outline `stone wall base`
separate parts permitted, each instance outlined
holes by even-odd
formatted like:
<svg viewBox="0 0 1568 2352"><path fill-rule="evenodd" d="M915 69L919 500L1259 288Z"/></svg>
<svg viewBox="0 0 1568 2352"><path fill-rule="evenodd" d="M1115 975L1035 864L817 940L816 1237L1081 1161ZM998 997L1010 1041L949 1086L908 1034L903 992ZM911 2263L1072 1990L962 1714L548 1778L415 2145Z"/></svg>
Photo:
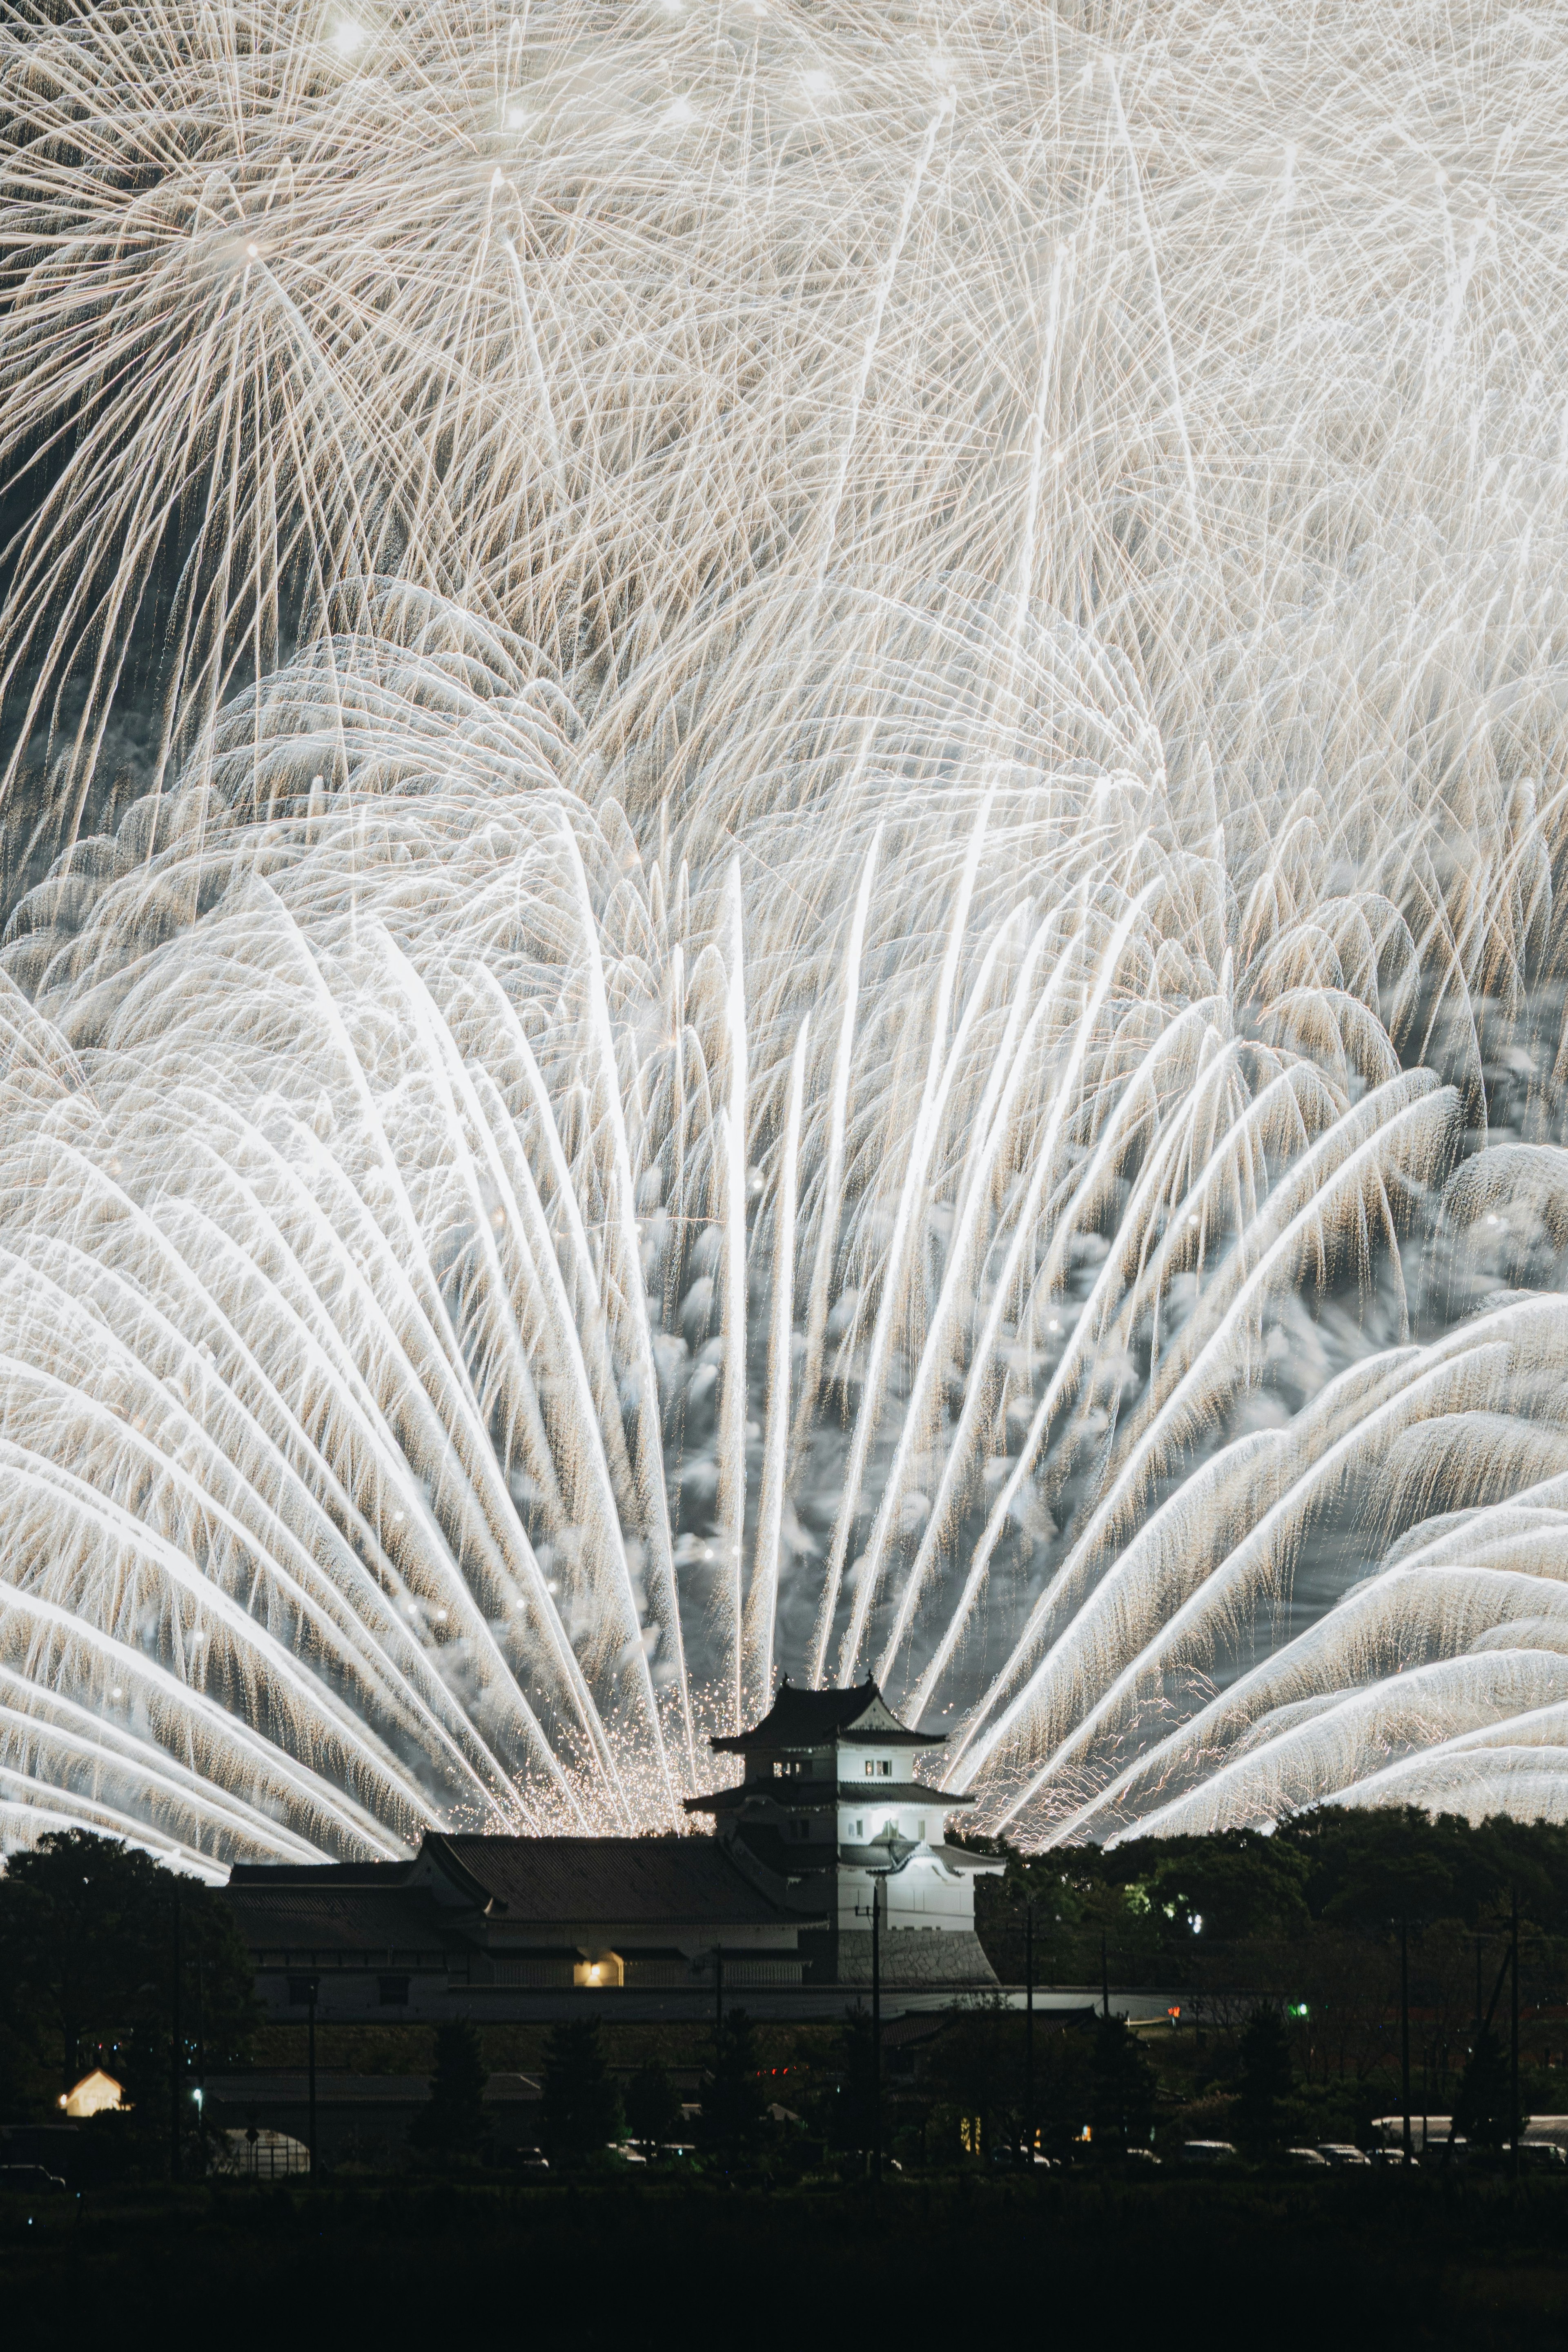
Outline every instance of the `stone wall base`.
<svg viewBox="0 0 1568 2352"><path fill-rule="evenodd" d="M984 1989L996 1985L996 1977L973 1930L889 1929L881 1933L880 1970L882 1986L892 1990ZM871 1982L871 1933L866 1930L802 1931L798 1943L806 1963L806 1982L811 1985L837 1984L868 1990Z"/></svg>

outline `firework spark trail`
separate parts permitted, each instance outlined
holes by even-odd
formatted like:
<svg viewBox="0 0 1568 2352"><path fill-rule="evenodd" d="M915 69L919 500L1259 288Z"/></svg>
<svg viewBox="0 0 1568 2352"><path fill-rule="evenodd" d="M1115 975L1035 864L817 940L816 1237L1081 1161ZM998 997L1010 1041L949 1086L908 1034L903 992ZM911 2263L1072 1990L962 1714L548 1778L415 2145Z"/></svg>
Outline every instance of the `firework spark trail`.
<svg viewBox="0 0 1568 2352"><path fill-rule="evenodd" d="M899 611L995 594L1080 633L1077 660L1137 676L1140 709L1128 764L1193 786L1194 816L1266 841L1316 822L1326 875L1397 840L1436 899L1508 898L1528 933L1543 874L1525 802L1556 799L1564 488L1560 318L1568 296L1550 193L1562 181L1552 30L1479 4L1436 36L1363 11L1104 15L1095 31L1017 12L559 7L520 27L508 8L303 11L258 0L220 16L149 0L109 26L94 9L14 14L0 38L8 142L0 217L7 280L0 457L39 484L2 617L9 675L37 722L12 732L23 761L53 711L85 731L58 782L61 825L110 780L113 711L165 635L152 782L237 681L269 670L281 643L361 622L385 578L451 593L543 651L626 780L634 814L681 795L721 818L745 791L711 774L759 674L777 661L823 710L868 698L861 644L814 649L847 594ZM1425 785L1414 845L1394 822L1408 779ZM1451 858L1455 825L1496 861L1468 871Z"/></svg>
<svg viewBox="0 0 1568 2352"><path fill-rule="evenodd" d="M721 1727L773 1658L806 1664L826 1623L848 1657L874 1639L893 1685L968 1716L959 1768L1038 1835L1100 1801L1107 1828L1125 1815L1127 1726L1149 1759L1131 1813L1172 1802L1154 1692L1237 1642L1289 1576L1306 1525L1385 1466L1424 1416L1487 1412L1539 1444L1557 1304L1524 1298L1433 1345L1358 1359L1274 1433L1246 1434L1236 1402L1268 1392L1275 1333L1347 1278L1377 1320L1377 1255L1454 1151L1453 1098L1338 1007L1303 1025L1290 956L1279 995L1203 967L1213 874L1126 814L1119 858L1052 787L879 798L875 859L816 880L815 903L740 906L732 858L702 880L673 843L649 864L614 804L573 791L579 755L510 675L437 744L402 655L351 645L235 713L151 859L94 852L23 907L5 955L22 977L7 1106L14 1324L4 1384L6 1447L33 1490L81 1487L80 1536L46 1563L36 1517L6 1541L10 1642L49 1605L91 1643L26 1657L27 1722L7 1732L51 1807L214 1854L289 1849L264 1830L263 1790L292 1837L364 1852L428 1819L668 1821L688 1723ZM1388 1701L1300 1734L1277 1766L1219 1773L1217 1804L1357 1782L1415 1716ZM742 1344L725 1311L739 1111L761 1182L743 1182L759 1339ZM736 1618L725 1492L726 1381L761 1402L742 1436L747 1583ZM1551 1685L1547 1664L1452 1676L1455 1735ZM40 1282L109 1316L117 1351L61 1353L70 1322L26 1304ZM326 693L361 785L321 798L311 715ZM826 1608L833 1546L865 1516L888 1580L860 1572ZM667 1639L646 1535L651 1492L663 1496L676 1638ZM1379 1528L1401 1640L1423 1639L1393 1522ZM1498 1213L1467 1162L1447 1193L1449 1228ZM940 925L910 928L907 909L945 862L953 896ZM647 1437L643 1364L658 1384L657 1489L634 1466ZM81 1415L94 1381L119 1387L100 1443L83 1451ZM1168 1003L1150 983L1172 945L1202 992ZM1142 1488L1175 1477L1144 1527L1107 1542ZM146 1703L148 1654L187 1700L176 1717ZM877 1370L882 1439L863 1396L847 1442L837 1416ZM1552 1616L1522 1574L1501 1622ZM816 1343L801 1270L826 1266ZM1315 1669L1332 1692L1351 1669L1329 1644ZM321 1810L340 1784L367 1811Z"/></svg>
<svg viewBox="0 0 1568 2352"><path fill-rule="evenodd" d="M6 1838L87 1819L190 1857L402 1851L424 1824L668 1826L715 1731L791 1672L858 1674L953 1729L948 1772L1027 1840L1249 1820L1322 1796L1568 1809L1560 1758L1564 1175L1561 927L1567 491L1559 30L1479 0L1437 31L1387 11L1102 12L1091 31L1043 11L698 6L320 10L143 0L127 13L49 5L0 27L0 472L26 507L0 595L12 874L26 883L0 955L0 1820Z"/></svg>

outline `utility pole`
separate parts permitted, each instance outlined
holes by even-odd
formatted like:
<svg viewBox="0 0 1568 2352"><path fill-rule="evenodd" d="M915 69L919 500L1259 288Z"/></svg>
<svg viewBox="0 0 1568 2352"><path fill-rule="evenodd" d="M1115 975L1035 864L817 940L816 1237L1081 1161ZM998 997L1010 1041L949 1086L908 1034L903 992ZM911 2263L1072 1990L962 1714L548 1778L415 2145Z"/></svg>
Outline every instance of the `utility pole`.
<svg viewBox="0 0 1568 2352"><path fill-rule="evenodd" d="M309 1979L308 2037L308 2121L310 2185L316 2186L318 2168L317 2123L316 2025L319 1979L313 1974Z"/></svg>
<svg viewBox="0 0 1568 2352"><path fill-rule="evenodd" d="M1412 2160L1409 2025L1407 1920L1402 1913L1400 1923L1401 2079L1402 2083L1403 2132L1402 2145L1405 2166L1408 2167Z"/></svg>
<svg viewBox="0 0 1568 2352"><path fill-rule="evenodd" d="M182 1910L177 1883L173 1895L173 1978L170 2055L171 2069L171 2179L177 2184L182 2178L181 2151L182 2095L184 2071L184 2048L181 2001L182 1954Z"/></svg>
<svg viewBox="0 0 1568 2352"><path fill-rule="evenodd" d="M880 2047L880 1991L879 1972L880 1874L873 1874L871 1916L872 1972L872 2089L873 2131L871 2174L873 2183L879 2185L882 2176L882 2118Z"/></svg>
<svg viewBox="0 0 1568 2352"><path fill-rule="evenodd" d="M868 1871L871 1881L871 1899L868 1915L871 1921L871 2096L872 2116L871 2179L879 2185L882 2176L882 2114L880 2052L880 1887L886 1873ZM855 1905L855 1916L868 1916L867 1906Z"/></svg>
<svg viewBox="0 0 1568 2352"><path fill-rule="evenodd" d="M721 1947L716 1944L713 1950L715 1984L715 2067L717 2068L721 2054L723 2021L723 1961Z"/></svg>
<svg viewBox="0 0 1568 2352"><path fill-rule="evenodd" d="M1102 1928L1100 1940L1101 1945L1102 2016L1108 2021L1110 2016L1107 1937L1106 1933Z"/></svg>
<svg viewBox="0 0 1568 2352"><path fill-rule="evenodd" d="M1025 2160L1032 2168L1035 2145L1034 1997L1034 1900L1026 1896L1025 1976L1026 2005L1025 2094Z"/></svg>
<svg viewBox="0 0 1568 2352"><path fill-rule="evenodd" d="M1510 1915L1510 2071L1511 2164L1512 2176L1517 2179L1520 2169L1519 2114L1520 2004L1519 1992L1519 1908L1516 1883L1512 1890Z"/></svg>
<svg viewBox="0 0 1568 2352"><path fill-rule="evenodd" d="M196 2070L198 2091L198 2105L205 2107L205 1974L203 1955L198 1943L196 1957Z"/></svg>

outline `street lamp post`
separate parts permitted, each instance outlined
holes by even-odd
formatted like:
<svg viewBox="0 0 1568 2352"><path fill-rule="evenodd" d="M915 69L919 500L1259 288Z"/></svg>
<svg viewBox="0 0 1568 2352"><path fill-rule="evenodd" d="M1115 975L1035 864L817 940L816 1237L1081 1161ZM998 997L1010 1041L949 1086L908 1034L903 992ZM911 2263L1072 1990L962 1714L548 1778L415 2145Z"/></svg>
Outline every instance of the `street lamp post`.
<svg viewBox="0 0 1568 2352"><path fill-rule="evenodd" d="M183 2027L181 2003L182 1950L182 1911L180 1895L177 1885L173 1894L173 1979L171 2029L171 2178L177 2184L182 2176L181 2153L182 2100L184 2068Z"/></svg>
<svg viewBox="0 0 1568 2352"><path fill-rule="evenodd" d="M309 1980L308 2035L308 2125L310 2161L310 2186L316 2186L318 2167L317 2126L316 2024L319 1980L313 1973Z"/></svg>
<svg viewBox="0 0 1568 2352"><path fill-rule="evenodd" d="M1025 2162L1032 2167L1034 2156L1035 2128L1034 1899L1026 1895L1025 1906L1025 1963L1026 2025L1024 2123Z"/></svg>
<svg viewBox="0 0 1568 2352"><path fill-rule="evenodd" d="M312 2186L318 2164L317 2130L316 2026L319 1976L313 1973L307 1977L289 1977L288 1990L290 2007L306 2006L308 2012L307 2084L308 2098L308 2144Z"/></svg>
<svg viewBox="0 0 1568 2352"><path fill-rule="evenodd" d="M1402 2141L1404 2164L1408 2167L1412 2158L1407 1933L1407 1919L1402 1913L1400 1923L1401 2079L1402 2084L1403 2130Z"/></svg>
<svg viewBox="0 0 1568 2352"><path fill-rule="evenodd" d="M872 2083L873 2125L872 2182L880 2183L882 2166L882 2126L880 2062L880 1991L879 1976L880 1879L874 1877L872 1891Z"/></svg>
<svg viewBox="0 0 1568 2352"><path fill-rule="evenodd" d="M1516 1884L1512 1891L1510 1916L1510 2072L1511 2169L1516 2179L1520 2170L1519 2109L1520 2032L1519 1949L1519 1906Z"/></svg>
<svg viewBox="0 0 1568 2352"><path fill-rule="evenodd" d="M871 2177L874 2183L880 2183L882 2176L882 2112L880 2068L880 1982L879 1941L881 1906L881 1884L888 1873L868 1871L872 1883L871 1901L868 1910L871 1922L871 1982L872 1991L871 2089L872 2124ZM868 1916L868 1906L856 1905L856 1916Z"/></svg>

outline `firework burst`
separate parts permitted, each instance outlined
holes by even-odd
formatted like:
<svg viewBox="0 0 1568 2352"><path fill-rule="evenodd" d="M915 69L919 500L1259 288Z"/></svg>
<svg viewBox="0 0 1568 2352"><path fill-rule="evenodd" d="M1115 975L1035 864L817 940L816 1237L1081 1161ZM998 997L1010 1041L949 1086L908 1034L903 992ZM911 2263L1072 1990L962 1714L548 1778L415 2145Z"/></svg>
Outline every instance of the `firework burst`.
<svg viewBox="0 0 1568 2352"><path fill-rule="evenodd" d="M59 851L5 932L0 1130L0 1793L16 1832L89 1818L200 1856L401 1850L424 1823L668 1825L700 1771L700 1739L759 1705L774 1675L881 1678L899 1706L944 1721L948 1780L1027 1839L1252 1820L1327 1795L1560 1811L1563 1520L1561 1083L1564 482L1559 122L1548 31L1485 5L1447 28L1330 16L714 7L204 11L154 0L127 12L42 8L5 28L0 461L26 502L0 607L12 837Z"/></svg>

